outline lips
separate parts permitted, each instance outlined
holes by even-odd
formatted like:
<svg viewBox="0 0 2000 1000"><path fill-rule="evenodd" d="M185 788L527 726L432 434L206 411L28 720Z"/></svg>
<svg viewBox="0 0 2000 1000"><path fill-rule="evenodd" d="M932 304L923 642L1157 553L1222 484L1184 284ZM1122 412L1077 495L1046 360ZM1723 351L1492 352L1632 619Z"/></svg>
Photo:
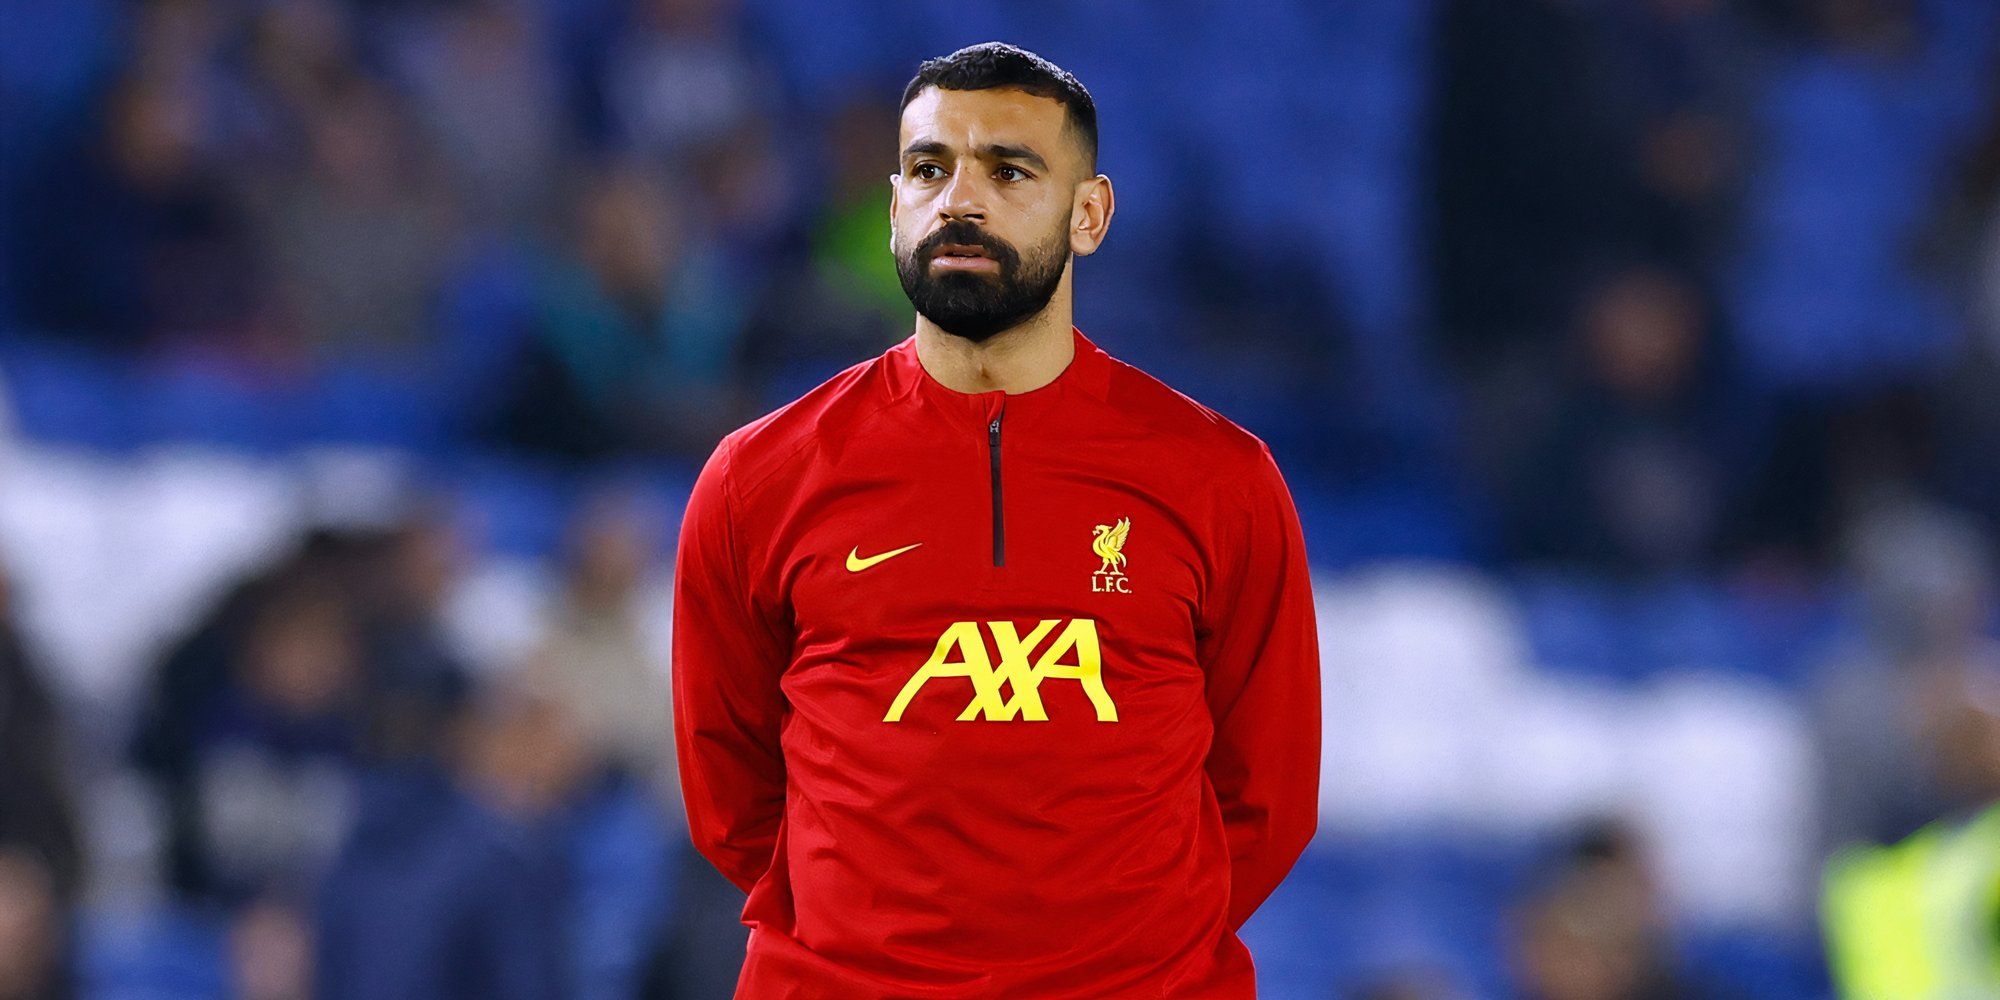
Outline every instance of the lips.
<svg viewBox="0 0 2000 1000"><path fill-rule="evenodd" d="M937 246L930 258L930 266L937 270L997 274L1001 266L998 260L979 244L944 243Z"/></svg>

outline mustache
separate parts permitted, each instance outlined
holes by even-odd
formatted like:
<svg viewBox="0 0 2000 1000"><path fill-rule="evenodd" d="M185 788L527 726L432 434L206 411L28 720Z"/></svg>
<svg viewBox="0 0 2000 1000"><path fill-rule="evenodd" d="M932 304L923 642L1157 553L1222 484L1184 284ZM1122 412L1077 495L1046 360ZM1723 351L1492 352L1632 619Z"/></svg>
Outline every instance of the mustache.
<svg viewBox="0 0 2000 1000"><path fill-rule="evenodd" d="M956 244L981 247L991 257L1004 267L1018 263L1018 252L1005 241L991 235L972 223L961 220L955 220L942 226L921 241L914 250L918 260L928 260L935 256L941 245Z"/></svg>

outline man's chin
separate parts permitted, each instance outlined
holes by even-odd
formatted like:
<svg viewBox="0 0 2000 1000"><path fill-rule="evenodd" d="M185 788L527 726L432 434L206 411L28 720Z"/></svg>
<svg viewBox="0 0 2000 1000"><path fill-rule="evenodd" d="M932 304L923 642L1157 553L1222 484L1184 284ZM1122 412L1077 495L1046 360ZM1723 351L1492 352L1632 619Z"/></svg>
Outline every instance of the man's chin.
<svg viewBox="0 0 2000 1000"><path fill-rule="evenodd" d="M997 316L999 303L981 287L963 289L972 294L941 294L927 298L928 307L917 310L937 322L936 317L946 317L957 321L962 325L975 328L991 323ZM945 286L941 283L936 289L946 293L959 290Z"/></svg>
<svg viewBox="0 0 2000 1000"><path fill-rule="evenodd" d="M925 312L919 311L940 332L975 343L982 342L1003 331L1018 325L1024 318L1000 319L985 313L947 312L943 311Z"/></svg>

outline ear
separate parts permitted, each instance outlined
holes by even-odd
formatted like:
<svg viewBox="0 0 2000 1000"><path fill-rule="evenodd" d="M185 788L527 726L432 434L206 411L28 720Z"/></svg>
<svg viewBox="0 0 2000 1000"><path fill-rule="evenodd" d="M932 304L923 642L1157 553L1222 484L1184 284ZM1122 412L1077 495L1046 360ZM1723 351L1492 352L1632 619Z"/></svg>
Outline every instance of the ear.
<svg viewBox="0 0 2000 1000"><path fill-rule="evenodd" d="M896 211L899 199L899 185L901 177L900 172L892 172L888 177L892 191L888 207L889 213L889 247L892 257L896 254Z"/></svg>
<svg viewBox="0 0 2000 1000"><path fill-rule="evenodd" d="M1103 243L1116 207L1111 180L1105 175L1100 173L1078 185L1072 207L1069 243L1073 253L1080 256L1090 255Z"/></svg>

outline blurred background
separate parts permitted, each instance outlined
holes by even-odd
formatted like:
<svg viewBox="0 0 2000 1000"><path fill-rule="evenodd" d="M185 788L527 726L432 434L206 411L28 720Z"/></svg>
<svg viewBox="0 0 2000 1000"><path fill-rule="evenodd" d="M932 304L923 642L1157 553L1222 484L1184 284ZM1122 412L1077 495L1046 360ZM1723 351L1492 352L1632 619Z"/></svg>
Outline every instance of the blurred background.
<svg viewBox="0 0 2000 1000"><path fill-rule="evenodd" d="M1078 325L1100 344L1263 436L1287 473L1315 561L1327 699L1321 836L1246 932L1270 998L1824 998L1834 990L1824 929L1853 915L1834 852L1946 828L2000 799L2000 655L1994 644L2000 451L2000 4L1992 0L1428 0L868 3L849 0L3 0L0 37L0 998L725 998L742 954L741 897L687 847L671 753L667 647L673 534L694 472L720 435L908 335L913 321L885 247L898 96L920 59L995 37L1031 47L1076 73L1095 94L1120 210L1107 248L1078 264Z"/></svg>

